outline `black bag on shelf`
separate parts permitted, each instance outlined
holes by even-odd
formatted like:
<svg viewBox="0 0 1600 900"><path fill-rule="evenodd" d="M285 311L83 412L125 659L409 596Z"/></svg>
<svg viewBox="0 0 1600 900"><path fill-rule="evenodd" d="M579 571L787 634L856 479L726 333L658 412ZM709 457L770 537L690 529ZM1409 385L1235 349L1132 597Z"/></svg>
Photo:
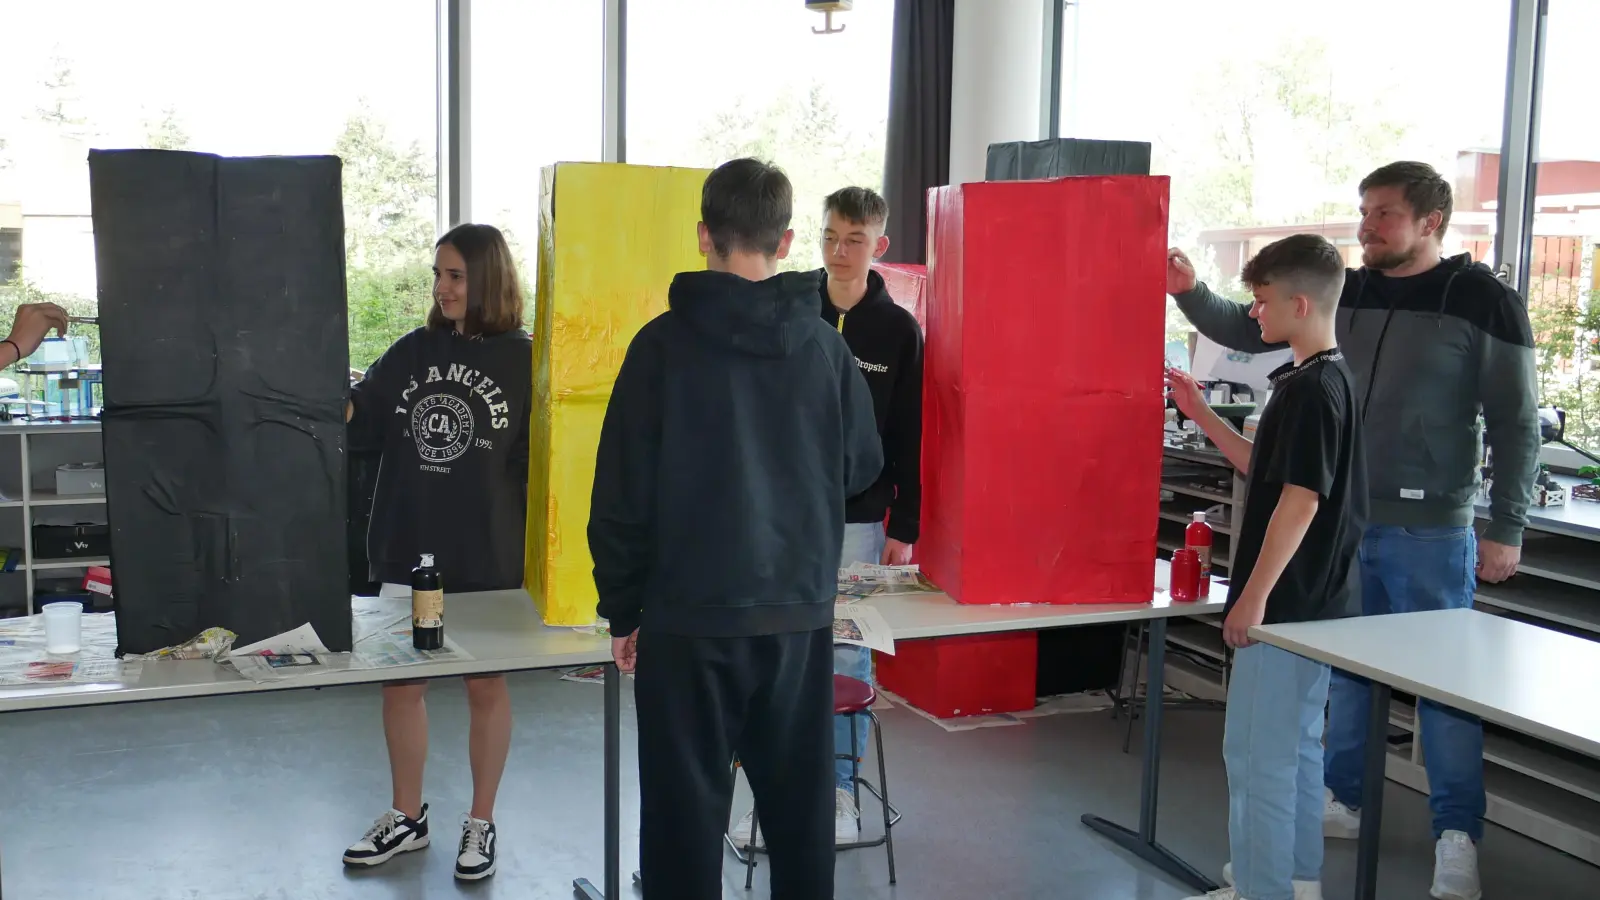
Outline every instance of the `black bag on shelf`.
<svg viewBox="0 0 1600 900"><path fill-rule="evenodd" d="M1030 180L1072 176L1149 175L1151 160L1151 145L1147 142L1059 138L1045 140L992 143L988 146L985 181Z"/></svg>
<svg viewBox="0 0 1600 900"><path fill-rule="evenodd" d="M352 648L346 537L345 404L349 393L341 161L334 157L224 158L196 152L92 151L89 158L104 372L103 438L120 650L139 654L186 641L209 626L235 631L241 646L310 623L331 651Z"/></svg>

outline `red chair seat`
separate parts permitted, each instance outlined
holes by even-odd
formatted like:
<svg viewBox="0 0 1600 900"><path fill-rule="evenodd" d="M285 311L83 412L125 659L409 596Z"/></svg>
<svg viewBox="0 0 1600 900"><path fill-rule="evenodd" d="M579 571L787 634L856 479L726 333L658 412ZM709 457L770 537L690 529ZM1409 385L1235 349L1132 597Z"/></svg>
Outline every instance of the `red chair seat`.
<svg viewBox="0 0 1600 900"><path fill-rule="evenodd" d="M867 710L875 703L876 697L875 689L870 683L847 676L834 674L834 714L841 715L860 713Z"/></svg>

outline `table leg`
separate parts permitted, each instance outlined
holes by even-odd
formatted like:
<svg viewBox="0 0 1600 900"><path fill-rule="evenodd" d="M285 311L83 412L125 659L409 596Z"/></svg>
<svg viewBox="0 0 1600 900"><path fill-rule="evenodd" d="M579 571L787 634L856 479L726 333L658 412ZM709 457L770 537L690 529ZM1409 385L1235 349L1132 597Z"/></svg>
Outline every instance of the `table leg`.
<svg viewBox="0 0 1600 900"><path fill-rule="evenodd" d="M587 879L578 879L573 882L574 895L582 900L620 900L620 704L621 675L615 665L607 664L604 670L604 750L604 877L605 890L603 894Z"/></svg>
<svg viewBox="0 0 1600 900"><path fill-rule="evenodd" d="M1355 900L1377 900L1377 875L1383 799L1386 781L1386 768L1391 688L1374 680L1370 687L1370 708L1367 726L1356 874Z"/></svg>
<svg viewBox="0 0 1600 900"><path fill-rule="evenodd" d="M1150 622L1147 691L1145 703L1144 744L1139 827L1137 832L1093 814L1086 814L1081 818L1084 824L1174 878L1203 893L1215 890L1217 885L1156 841L1161 733L1164 695L1164 671L1167 625L1167 618L1156 618Z"/></svg>

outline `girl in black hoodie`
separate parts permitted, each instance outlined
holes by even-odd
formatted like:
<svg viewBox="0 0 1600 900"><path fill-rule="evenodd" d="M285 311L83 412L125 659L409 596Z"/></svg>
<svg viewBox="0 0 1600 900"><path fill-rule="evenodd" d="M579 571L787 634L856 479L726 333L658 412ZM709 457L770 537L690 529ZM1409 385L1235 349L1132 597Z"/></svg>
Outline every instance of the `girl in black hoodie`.
<svg viewBox="0 0 1600 900"><path fill-rule="evenodd" d="M435 244L434 301L425 325L400 338L352 389L349 411L351 451L382 455L368 536L372 580L384 583L384 595L409 596L409 574L424 553L433 555L447 593L518 589L522 586L531 387L532 344L522 327L523 302L516 269L502 234L492 226L465 224L454 228ZM421 798L427 749L426 682L387 682L383 689L383 720L391 766L394 804L343 857L347 865L372 866L429 843L427 808ZM455 872L458 879L481 880L495 871L494 800L509 750L512 711L503 674L466 678L471 717L469 746L474 792L472 808L464 821Z"/></svg>

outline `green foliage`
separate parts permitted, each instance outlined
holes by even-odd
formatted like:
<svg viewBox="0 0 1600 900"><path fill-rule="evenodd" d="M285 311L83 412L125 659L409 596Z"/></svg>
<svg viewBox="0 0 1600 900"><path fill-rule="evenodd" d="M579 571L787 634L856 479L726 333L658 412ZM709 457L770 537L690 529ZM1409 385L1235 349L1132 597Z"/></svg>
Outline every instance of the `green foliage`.
<svg viewBox="0 0 1600 900"><path fill-rule="evenodd" d="M159 117L145 122L146 135L145 147L149 149L172 150L188 150L190 145L190 137L184 128L175 109L169 106L163 109Z"/></svg>
<svg viewBox="0 0 1600 900"><path fill-rule="evenodd" d="M1157 140L1157 154L1172 164L1166 167L1173 180L1170 232L1177 239L1190 242L1200 230L1264 224L1261 199L1256 196L1255 165L1261 153L1270 152L1269 136L1292 136L1291 146L1310 148L1303 162L1320 170L1320 182L1331 187L1349 184L1375 167L1391 160L1408 128L1390 117L1381 100L1359 105L1337 98L1332 91L1334 61L1324 40L1304 38L1278 47L1265 61L1244 64L1224 59L1206 78L1190 80L1188 96L1181 101ZM1316 222L1327 216L1354 215L1356 204L1353 196L1347 201L1320 201L1288 214L1295 221ZM1275 224L1286 218L1280 209L1269 213Z"/></svg>
<svg viewBox="0 0 1600 900"><path fill-rule="evenodd" d="M350 364L363 369L399 337L423 323L431 300L435 199L434 160L416 144L398 148L389 138L385 126L363 106L348 119L333 151L343 159Z"/></svg>
<svg viewBox="0 0 1600 900"><path fill-rule="evenodd" d="M710 167L735 158L750 156L771 161L783 168L795 187L795 208L792 224L796 236L789 256L780 267L786 270L814 269L821 266L822 202L829 193L851 184L881 191L885 130L882 122L867 134L854 133L845 126L823 87L815 84L806 91L787 90L757 106L746 96L702 126L693 154L697 164Z"/></svg>
<svg viewBox="0 0 1600 900"><path fill-rule="evenodd" d="M1600 360L1600 291L1592 291L1584 298L1575 278L1557 275L1537 277L1531 282L1527 300L1535 341L1537 370L1541 405L1566 409L1566 440L1591 451L1600 449L1600 374L1595 367ZM1584 247L1583 253L1594 253L1593 247Z"/></svg>

